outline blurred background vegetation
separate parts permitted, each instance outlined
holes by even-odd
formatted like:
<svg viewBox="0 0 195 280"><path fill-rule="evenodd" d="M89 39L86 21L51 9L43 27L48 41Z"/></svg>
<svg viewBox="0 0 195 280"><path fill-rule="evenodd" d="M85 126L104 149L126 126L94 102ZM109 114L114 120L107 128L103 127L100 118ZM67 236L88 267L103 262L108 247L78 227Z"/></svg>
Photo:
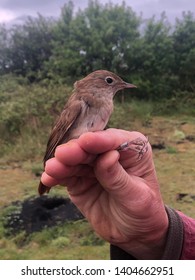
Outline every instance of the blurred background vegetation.
<svg viewBox="0 0 195 280"><path fill-rule="evenodd" d="M193 14L184 12L182 18L176 19L174 23L169 22L164 12L159 20L154 17L147 20L138 15L129 7L124 2L120 5L109 4L103 5L96 1L89 1L87 8L75 11L73 2L69 1L62 9L60 17L56 19L45 17L39 14L36 18L30 17L22 24L8 27L2 23L0 26L0 162L2 191L0 207L4 206L15 199L22 199L36 193L36 188L39 178L33 178L35 173L41 173L42 167L41 163L50 129L56 117L62 109L68 97L71 93L74 82L91 72L98 69L105 69L115 72L125 80L137 85L137 90L130 94L126 93L119 94L116 98L115 110L109 125L126 129L137 129L145 131L143 127L148 128L156 117L163 116L158 125L154 124L155 130L151 134L156 134L159 126L168 125L173 128L172 141L166 149L169 161L173 160L172 156L177 157L178 149L174 147L173 142L184 140L188 133L187 129L182 130L181 125L190 124L190 135L193 140L195 109L195 19ZM3 230L0 229L1 242L0 247L5 249L3 255L7 252L6 258L19 258L19 251L24 244L26 250L21 256L29 259L28 249L32 253L31 258L36 257L37 250L43 243L47 245L38 257L42 258L63 258L63 252L59 255L54 251L54 243L62 246L68 246L70 240L77 240L78 236L73 238L69 236L52 243L45 257L45 251L51 240L38 234L33 241L22 234L12 240L12 246L4 236ZM163 184L163 178L168 176L167 170L163 170L162 163L156 158L157 166ZM107 258L104 242L98 253L103 258ZM86 256L86 251L83 258L96 258L96 249L92 249L93 253ZM189 165L194 156L185 148L186 155L190 154L186 161ZM70 256L71 246L69 244L68 258L77 258L77 255ZM174 206L174 202L165 195L166 201ZM76 243L80 251L86 250ZM178 160L173 165L178 170ZM193 212L187 203L189 214ZM193 176L194 172L191 168L189 173ZM140 121L138 126L136 120Z"/></svg>
<svg viewBox="0 0 195 280"><path fill-rule="evenodd" d="M36 18L29 17L22 25L13 26L8 29L4 25L0 25L0 131L1 139L4 143L11 144L24 133L24 128L33 132L33 137L41 134L39 127L44 129L61 110L66 99L71 91L72 83L78 79L97 69L105 69L115 72L125 79L137 85L138 89L134 95L136 99L163 103L158 110L164 111L171 110L176 110L180 107L187 108L194 113L195 101L195 23L194 14L183 12L183 18L177 19L174 25L169 23L164 12L159 20L154 17L146 21L135 14L132 9L124 4L120 5L107 4L103 5L95 1L89 1L88 7L75 13L73 4L71 1L62 8L60 19L46 18L40 15ZM2 148L0 154L6 152Z"/></svg>

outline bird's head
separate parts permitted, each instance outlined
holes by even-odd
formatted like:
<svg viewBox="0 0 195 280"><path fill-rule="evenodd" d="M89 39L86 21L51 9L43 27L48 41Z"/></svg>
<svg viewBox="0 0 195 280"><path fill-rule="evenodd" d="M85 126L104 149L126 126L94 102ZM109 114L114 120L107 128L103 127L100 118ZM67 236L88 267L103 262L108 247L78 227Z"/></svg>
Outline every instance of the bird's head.
<svg viewBox="0 0 195 280"><path fill-rule="evenodd" d="M112 96L112 97L119 91L126 88L136 88L136 86L132 84L126 82L121 79L120 77L113 73L109 71L103 70L98 70L91 73L81 80L76 82L74 85L75 90L79 91L79 92L88 90L87 91L92 93L93 94L106 94Z"/></svg>

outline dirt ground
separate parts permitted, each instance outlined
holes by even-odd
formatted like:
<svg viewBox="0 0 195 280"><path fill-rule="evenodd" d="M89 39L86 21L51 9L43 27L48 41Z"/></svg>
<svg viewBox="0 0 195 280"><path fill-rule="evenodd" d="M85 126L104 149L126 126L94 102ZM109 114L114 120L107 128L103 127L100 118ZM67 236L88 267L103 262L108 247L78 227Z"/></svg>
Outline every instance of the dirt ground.
<svg viewBox="0 0 195 280"><path fill-rule="evenodd" d="M15 234L21 231L25 231L28 234L30 234L37 231L41 231L42 229L58 225L65 222L79 220L84 218L83 216L73 203L71 202L69 198L57 197L58 196L53 197L43 196L41 197L33 197L26 199L23 201L15 201L12 205L16 207L14 211L8 214L6 218L6 222L4 225L7 230L8 234Z"/></svg>

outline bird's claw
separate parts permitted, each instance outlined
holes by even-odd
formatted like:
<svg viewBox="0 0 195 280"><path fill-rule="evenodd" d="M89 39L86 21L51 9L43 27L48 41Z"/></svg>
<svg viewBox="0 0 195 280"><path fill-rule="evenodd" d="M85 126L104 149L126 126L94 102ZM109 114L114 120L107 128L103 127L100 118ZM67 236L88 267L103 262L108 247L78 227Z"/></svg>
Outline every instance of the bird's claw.
<svg viewBox="0 0 195 280"><path fill-rule="evenodd" d="M138 153L138 157L137 160L141 160L143 156L148 150L148 138L145 140L143 140L143 139L139 137L134 140L125 142L120 145L117 149L120 153L121 152L129 150L132 150Z"/></svg>

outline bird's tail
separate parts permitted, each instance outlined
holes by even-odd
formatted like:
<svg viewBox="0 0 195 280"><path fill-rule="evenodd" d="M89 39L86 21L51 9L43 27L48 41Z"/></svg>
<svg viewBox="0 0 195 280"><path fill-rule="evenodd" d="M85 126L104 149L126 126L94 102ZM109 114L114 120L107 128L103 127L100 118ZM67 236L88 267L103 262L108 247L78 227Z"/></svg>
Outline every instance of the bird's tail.
<svg viewBox="0 0 195 280"><path fill-rule="evenodd" d="M40 196L46 193L50 193L49 192L51 188L47 186L46 186L40 181L39 185L38 190Z"/></svg>

